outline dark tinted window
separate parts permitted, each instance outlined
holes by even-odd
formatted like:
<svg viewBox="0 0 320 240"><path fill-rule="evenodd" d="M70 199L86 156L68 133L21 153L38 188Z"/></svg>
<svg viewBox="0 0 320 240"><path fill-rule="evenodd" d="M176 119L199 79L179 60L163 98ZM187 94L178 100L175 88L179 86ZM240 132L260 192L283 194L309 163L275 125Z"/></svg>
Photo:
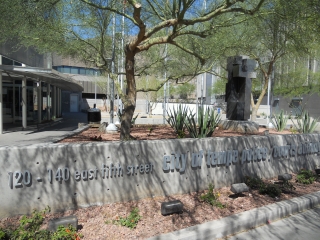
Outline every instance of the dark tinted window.
<svg viewBox="0 0 320 240"><path fill-rule="evenodd" d="M13 65L13 60L7 58L3 56L2 57L2 64L5 65Z"/></svg>

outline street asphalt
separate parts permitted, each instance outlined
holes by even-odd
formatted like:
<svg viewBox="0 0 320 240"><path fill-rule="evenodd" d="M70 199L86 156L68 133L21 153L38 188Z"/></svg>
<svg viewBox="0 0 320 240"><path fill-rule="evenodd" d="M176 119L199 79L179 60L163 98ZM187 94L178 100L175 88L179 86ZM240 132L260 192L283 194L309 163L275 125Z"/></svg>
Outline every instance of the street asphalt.
<svg viewBox="0 0 320 240"><path fill-rule="evenodd" d="M177 231L149 238L153 240L172 239L221 239L226 237L232 235L229 239L291 239L320 239L320 209L318 206L320 203L320 191L312 194L273 204L241 213L217 220L205 223ZM0 137L0 147L12 147L27 146L35 144L53 144L57 141L65 137L76 133L82 129L77 127L79 123L87 123L87 113L65 113L62 118L50 123L38 125L29 125L26 130L22 130L21 123L11 124L4 124L4 130ZM138 118L136 123L162 124L163 120L162 116L152 116L152 119L146 115L142 115ZM102 122L110 122L108 114L102 114ZM119 120L115 116L114 120L115 124ZM311 211L305 211L311 208L315 208ZM255 228L262 225L267 225L263 227ZM239 234L233 235L239 232L244 232ZM304 211L306 213L297 214ZM246 232L242 231L253 230Z"/></svg>

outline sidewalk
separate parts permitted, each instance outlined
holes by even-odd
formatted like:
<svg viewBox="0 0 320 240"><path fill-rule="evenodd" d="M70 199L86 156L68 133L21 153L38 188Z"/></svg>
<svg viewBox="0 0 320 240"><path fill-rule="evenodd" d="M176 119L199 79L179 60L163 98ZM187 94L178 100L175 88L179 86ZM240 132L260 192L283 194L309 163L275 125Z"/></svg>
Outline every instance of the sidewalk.
<svg viewBox="0 0 320 240"><path fill-rule="evenodd" d="M9 124L4 124L3 128L4 130L2 135L0 135L0 147L5 147L22 146L26 146L34 144L50 144L55 142L60 139L70 135L74 134L78 127L78 123L83 122L87 123L87 113L64 113L62 119L58 119L51 123L27 125L27 129L22 131L21 123Z"/></svg>
<svg viewBox="0 0 320 240"><path fill-rule="evenodd" d="M176 240L181 239L195 239L199 240L204 239L220 239L233 234L251 229L283 218L315 207L320 204L320 192L314 192L316 193L309 194L288 200L276 203L230 216L225 218L208 222L201 224L177 231L149 238L149 240L163 240L172 239ZM311 224L305 219L304 223L299 223L307 225ZM295 231L294 225L292 230ZM287 239L286 237L281 239Z"/></svg>

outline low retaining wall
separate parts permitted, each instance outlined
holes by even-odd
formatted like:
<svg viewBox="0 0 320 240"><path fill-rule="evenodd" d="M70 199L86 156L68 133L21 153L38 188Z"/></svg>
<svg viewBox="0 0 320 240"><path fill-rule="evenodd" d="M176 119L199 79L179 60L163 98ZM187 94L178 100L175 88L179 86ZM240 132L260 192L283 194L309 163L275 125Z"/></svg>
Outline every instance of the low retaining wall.
<svg viewBox="0 0 320 240"><path fill-rule="evenodd" d="M297 172L300 168L312 169L319 164L320 144L320 134L310 134L296 135L276 135L218 138L140 141L99 143L34 145L27 147L0 147L1 170L0 175L0 206L0 218L20 214L30 213L34 208L41 209L49 205L53 211L58 211L99 204L131 200L162 195L185 193L206 189L211 182L217 187L229 186L233 183L242 182L245 175L270 178L286 172Z"/></svg>

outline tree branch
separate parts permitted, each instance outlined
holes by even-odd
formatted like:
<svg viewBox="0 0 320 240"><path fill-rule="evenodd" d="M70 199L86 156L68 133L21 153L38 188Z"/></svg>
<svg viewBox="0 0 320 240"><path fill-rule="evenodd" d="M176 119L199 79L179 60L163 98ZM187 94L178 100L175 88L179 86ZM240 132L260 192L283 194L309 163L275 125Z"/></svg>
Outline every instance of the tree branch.
<svg viewBox="0 0 320 240"><path fill-rule="evenodd" d="M174 45L179 48L185 52L190 54L194 56L199 59L202 65L204 65L206 60L198 54L195 52L183 46L176 42L168 42L173 45Z"/></svg>
<svg viewBox="0 0 320 240"><path fill-rule="evenodd" d="M96 8L103 10L107 10L115 13L125 17L126 18L130 20L137 25L134 19L130 16L126 14L120 10L115 9L107 6L102 6L94 3L88 0L80 0L80 1L89 5Z"/></svg>
<svg viewBox="0 0 320 240"><path fill-rule="evenodd" d="M134 0L128 0L128 1L134 8L133 17L135 21L139 28L139 32L136 39L129 43L128 46L131 51L134 51L138 44L144 40L145 38L146 25L144 23L141 19L140 17L141 9L141 4Z"/></svg>
<svg viewBox="0 0 320 240"><path fill-rule="evenodd" d="M161 15L160 17L159 10L158 12L155 6L153 6L153 4L148 0L147 1L149 5L150 5L153 12L160 20L165 21L165 17L164 19ZM157 6L158 4L158 8L161 7L161 5L160 7L158 3ZM157 4L157 1L156 2Z"/></svg>

